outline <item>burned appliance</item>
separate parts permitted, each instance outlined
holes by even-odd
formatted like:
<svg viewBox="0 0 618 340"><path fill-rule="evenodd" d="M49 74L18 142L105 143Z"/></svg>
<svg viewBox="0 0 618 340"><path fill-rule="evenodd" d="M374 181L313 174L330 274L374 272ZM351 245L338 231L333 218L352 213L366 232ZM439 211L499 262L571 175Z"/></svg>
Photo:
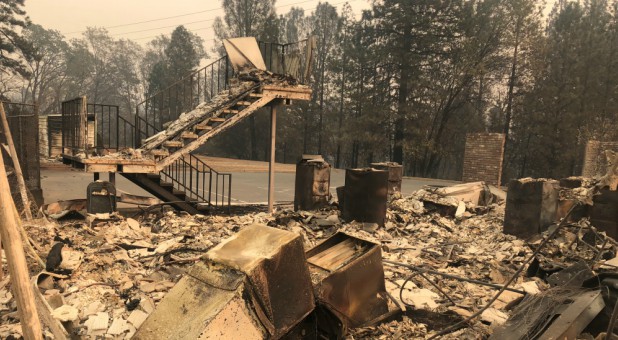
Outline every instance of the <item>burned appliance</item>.
<svg viewBox="0 0 618 340"><path fill-rule="evenodd" d="M238 233L209 251L202 262L195 265L188 272L165 297L136 333L135 339L282 339L289 333L306 335L315 323L310 315L314 308L314 299L309 273L304 254L302 237L294 233L261 225L253 225L243 229Z"/></svg>
<svg viewBox="0 0 618 340"><path fill-rule="evenodd" d="M331 327L326 333L333 334L333 327L342 327L337 333L345 334L346 329L362 326L368 324L389 312L388 298L386 293L384 275L382 264L381 249L378 244L357 238L340 232L311 249L306 254L315 294L317 300L318 328L325 332L324 327ZM332 322L327 323L322 321L325 313L330 314L340 321L337 325Z"/></svg>

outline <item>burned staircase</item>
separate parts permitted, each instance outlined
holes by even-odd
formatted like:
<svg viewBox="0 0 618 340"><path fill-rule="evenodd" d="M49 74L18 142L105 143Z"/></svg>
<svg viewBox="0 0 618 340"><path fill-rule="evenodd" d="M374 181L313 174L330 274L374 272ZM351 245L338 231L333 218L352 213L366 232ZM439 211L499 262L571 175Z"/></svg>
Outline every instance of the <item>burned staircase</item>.
<svg viewBox="0 0 618 340"><path fill-rule="evenodd" d="M230 205L231 174L218 172L210 167L198 156L192 153L209 140L267 105L290 104L292 100L310 100L311 90L303 83L307 79L314 42L310 39L292 44L257 43L252 37L225 40L225 45L228 55L193 73L151 96L139 105L132 119L123 118L119 114L108 116L89 111L90 106L84 104L85 98L77 98L81 103L63 103L63 156L64 160L91 172L117 172L160 199L178 208L194 214L203 209ZM83 122L89 120L95 122L91 124Z"/></svg>

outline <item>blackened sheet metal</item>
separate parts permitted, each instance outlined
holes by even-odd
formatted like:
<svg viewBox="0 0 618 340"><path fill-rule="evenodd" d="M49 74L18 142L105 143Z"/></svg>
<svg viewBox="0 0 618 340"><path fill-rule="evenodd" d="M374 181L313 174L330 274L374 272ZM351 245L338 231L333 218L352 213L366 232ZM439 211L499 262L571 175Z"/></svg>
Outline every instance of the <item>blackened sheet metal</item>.
<svg viewBox="0 0 618 340"><path fill-rule="evenodd" d="M346 169L344 194L345 198L343 208L343 218L347 221L352 221L374 223L381 225L385 222L388 192L388 171L367 168L363 169Z"/></svg>
<svg viewBox="0 0 618 340"><path fill-rule="evenodd" d="M583 283L587 280L592 278L595 276L591 269L585 261L581 260L571 266L553 274L548 277L547 280L551 286L574 287L582 287Z"/></svg>
<svg viewBox="0 0 618 340"><path fill-rule="evenodd" d="M235 71L238 72L255 69L266 70L266 66L263 57L256 40L254 37L242 37L236 38L224 39L223 43L231 64Z"/></svg>
<svg viewBox="0 0 618 340"><path fill-rule="evenodd" d="M318 304L328 309L340 319L346 328L358 327L380 316L389 312L385 284L380 245L342 233L338 233L306 252L307 258Z"/></svg>
<svg viewBox="0 0 618 340"><path fill-rule="evenodd" d="M600 290L588 290L566 289L559 287L554 287L538 295L528 295L515 309L505 324L497 327L489 339L501 340L548 339L575 339L600 312L605 304Z"/></svg>
<svg viewBox="0 0 618 340"><path fill-rule="evenodd" d="M539 338L539 340L568 339L575 339L598 314L605 306L602 295L600 291L592 291L583 293L574 300L560 315Z"/></svg>

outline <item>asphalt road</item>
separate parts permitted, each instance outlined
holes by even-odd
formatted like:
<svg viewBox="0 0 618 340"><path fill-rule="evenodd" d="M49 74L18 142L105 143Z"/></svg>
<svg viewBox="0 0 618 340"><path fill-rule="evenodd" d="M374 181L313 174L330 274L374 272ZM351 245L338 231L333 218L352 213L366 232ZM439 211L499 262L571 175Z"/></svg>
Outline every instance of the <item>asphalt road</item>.
<svg viewBox="0 0 618 340"><path fill-rule="evenodd" d="M85 198L87 186L93 179L93 174L70 168L66 166L57 165L52 168L41 168L41 178L44 196L46 203L69 199ZM263 203L267 202L268 184L268 174L264 172L232 172L232 202L237 204L250 203ZM277 202L291 202L294 198L294 189L295 173L276 173L275 180L275 198ZM403 178L402 191L404 195L419 189L425 185L437 185L441 186L454 184L459 182L420 178ZM150 196L149 194L120 175L116 176L117 189L136 195ZM331 193L336 196L335 188L344 185L345 170L334 169L331 173ZM107 176L103 174L100 179L107 180Z"/></svg>

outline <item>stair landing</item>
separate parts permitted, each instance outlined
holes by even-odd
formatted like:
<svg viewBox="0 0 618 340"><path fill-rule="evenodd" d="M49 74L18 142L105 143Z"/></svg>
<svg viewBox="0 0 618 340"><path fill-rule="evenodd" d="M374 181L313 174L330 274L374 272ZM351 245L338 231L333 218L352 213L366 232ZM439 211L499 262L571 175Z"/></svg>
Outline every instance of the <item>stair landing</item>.
<svg viewBox="0 0 618 340"><path fill-rule="evenodd" d="M109 156L85 158L81 156L74 156L63 154L63 161L67 164L72 164L74 167L83 169L87 172L113 172L136 173L157 173L159 172L156 167L156 160L147 158L141 159L113 158Z"/></svg>
<svg viewBox="0 0 618 340"><path fill-rule="evenodd" d="M87 172L111 172L143 174L153 173L157 173L161 170L157 165L157 160L149 158L132 159L121 157L114 157L111 155L86 157L79 155L74 155L62 154L65 163L71 164L75 167L84 169ZM260 92L249 94L253 97L267 97L286 101L285 104L290 104L290 100L310 100L312 91L307 86L292 86L262 85Z"/></svg>

